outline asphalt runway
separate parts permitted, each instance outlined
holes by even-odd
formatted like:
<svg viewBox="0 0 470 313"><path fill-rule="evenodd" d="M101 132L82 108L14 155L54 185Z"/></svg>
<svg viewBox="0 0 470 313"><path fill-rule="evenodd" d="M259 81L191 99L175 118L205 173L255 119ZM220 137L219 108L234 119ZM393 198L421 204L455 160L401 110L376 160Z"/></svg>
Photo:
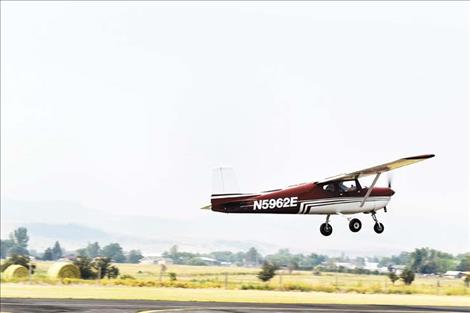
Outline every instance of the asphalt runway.
<svg viewBox="0 0 470 313"><path fill-rule="evenodd" d="M50 312L54 313L63 312L108 312L112 313L135 312L152 312L156 313L173 312L202 313L206 312L213 313L239 313L252 312L256 313L279 312L293 313L306 312L322 313L343 312L351 313L368 312L405 313L428 312L470 312L470 308L460 307L405 306L387 305L336 305L326 304L322 305L308 304L274 304L240 303L196 302L158 301L134 300L81 300L59 299L31 299L3 298L1 301L1 312L22 313Z"/></svg>

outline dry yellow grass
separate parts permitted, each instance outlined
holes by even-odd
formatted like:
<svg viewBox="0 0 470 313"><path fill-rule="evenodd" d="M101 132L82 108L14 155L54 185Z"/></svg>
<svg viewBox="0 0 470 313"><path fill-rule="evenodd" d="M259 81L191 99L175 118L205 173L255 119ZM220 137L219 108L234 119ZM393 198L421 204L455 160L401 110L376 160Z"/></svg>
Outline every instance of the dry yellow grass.
<svg viewBox="0 0 470 313"><path fill-rule="evenodd" d="M10 297L37 298L63 298L86 299L134 299L153 300L186 301L247 302L274 303L320 303L353 304L425 305L448 306L470 306L470 297L464 296L408 295L392 295L358 294L352 293L342 294L315 292L293 292L246 290L200 289L149 288L145 287L138 288L128 287L107 287L91 285L72 285L66 286L14 284L2 284L0 296L4 298Z"/></svg>
<svg viewBox="0 0 470 313"><path fill-rule="evenodd" d="M381 275L359 275L343 273L323 273L318 276L309 271L295 271L289 275L276 276L266 287L257 278L258 268L176 265L167 265L167 272L174 272L177 276L177 284L171 284L167 277L163 277L163 287L204 288L225 287L225 273L227 273L228 289L251 289L256 288L329 292L352 293L389 293L443 295L470 295L470 288L466 288L462 280L418 276L411 286L404 286L400 281L392 285L388 277ZM103 281L103 284L112 285L159 287L160 266L155 264L116 264L119 268L121 273L136 277L136 281L125 280L117 281ZM37 271L33 278L33 282L41 284L47 283L54 284L58 282L46 278L47 270L52 266L53 262L37 262ZM72 284L83 283L93 284L92 281L73 281ZM7 280L7 282L17 282L14 280Z"/></svg>

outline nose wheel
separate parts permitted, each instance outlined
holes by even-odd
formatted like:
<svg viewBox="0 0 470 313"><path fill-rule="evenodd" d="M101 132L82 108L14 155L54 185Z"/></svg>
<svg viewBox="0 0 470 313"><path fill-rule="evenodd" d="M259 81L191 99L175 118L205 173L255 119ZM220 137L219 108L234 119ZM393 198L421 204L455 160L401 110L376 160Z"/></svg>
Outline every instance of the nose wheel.
<svg viewBox="0 0 470 313"><path fill-rule="evenodd" d="M384 230L384 225L378 221L376 217L376 213L374 212L371 213L373 219L375 223L374 227L374 231L379 234L381 234Z"/></svg>
<svg viewBox="0 0 470 313"><path fill-rule="evenodd" d="M333 229L331 225L329 223L329 219L330 215L327 215L326 222L322 224L321 223L320 230L321 234L325 236L328 236L332 234Z"/></svg>

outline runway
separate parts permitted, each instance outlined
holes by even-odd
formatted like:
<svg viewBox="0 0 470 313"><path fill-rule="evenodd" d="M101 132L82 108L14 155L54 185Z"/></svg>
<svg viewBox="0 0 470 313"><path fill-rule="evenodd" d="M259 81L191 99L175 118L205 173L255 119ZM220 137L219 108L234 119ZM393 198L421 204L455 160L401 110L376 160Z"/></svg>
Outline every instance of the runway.
<svg viewBox="0 0 470 313"><path fill-rule="evenodd" d="M99 312L120 313L126 312L157 313L174 312L197 313L243 313L248 312L263 313L274 312L297 313L303 312L320 313L344 312L351 313L367 312L374 313L382 312L391 313L442 312L470 312L470 308L462 307L409 306L385 305L343 305L321 304L275 304L241 303L199 302L159 301L135 300L81 300L59 299L33 299L3 298L1 301L1 312L22 313L53 312L82 312L95 313Z"/></svg>

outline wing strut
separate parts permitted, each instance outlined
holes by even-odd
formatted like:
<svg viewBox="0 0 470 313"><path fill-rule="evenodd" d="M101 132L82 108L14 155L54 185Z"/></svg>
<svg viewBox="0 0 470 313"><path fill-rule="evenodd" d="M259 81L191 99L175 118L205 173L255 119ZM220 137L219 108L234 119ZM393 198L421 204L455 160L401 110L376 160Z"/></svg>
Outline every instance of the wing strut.
<svg viewBox="0 0 470 313"><path fill-rule="evenodd" d="M369 196L372 191L372 190L377 182L378 179L381 174L381 172L378 172L375 177L373 181L371 186L368 189L365 196L360 205L360 207L361 209L364 205Z"/></svg>

